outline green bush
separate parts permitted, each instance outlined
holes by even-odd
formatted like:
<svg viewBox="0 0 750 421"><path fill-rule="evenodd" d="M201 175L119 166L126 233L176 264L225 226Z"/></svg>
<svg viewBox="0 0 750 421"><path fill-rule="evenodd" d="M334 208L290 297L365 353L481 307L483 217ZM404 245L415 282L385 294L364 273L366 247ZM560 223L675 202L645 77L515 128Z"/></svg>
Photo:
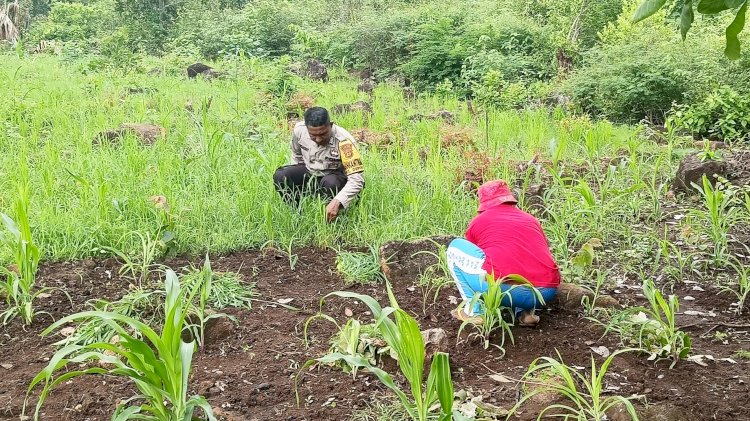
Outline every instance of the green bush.
<svg viewBox="0 0 750 421"><path fill-rule="evenodd" d="M688 105L677 105L671 110L668 120L671 127L688 131L693 134L711 138L716 138L731 142L750 140L750 95L739 93L727 86L723 86L707 96L704 100Z"/></svg>
<svg viewBox="0 0 750 421"><path fill-rule="evenodd" d="M27 36L28 40L35 45L42 40L77 41L92 41L106 30L110 29L114 20L113 7L109 1L101 1L90 5L76 2L71 3L59 2L54 2L47 17L39 20L31 29Z"/></svg>

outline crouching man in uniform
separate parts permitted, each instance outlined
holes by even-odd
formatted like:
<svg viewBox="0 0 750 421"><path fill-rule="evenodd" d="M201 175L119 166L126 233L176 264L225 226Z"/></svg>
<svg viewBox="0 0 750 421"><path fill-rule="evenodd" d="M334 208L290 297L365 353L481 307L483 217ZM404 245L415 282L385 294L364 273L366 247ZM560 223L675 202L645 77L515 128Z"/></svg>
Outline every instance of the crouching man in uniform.
<svg viewBox="0 0 750 421"><path fill-rule="evenodd" d="M338 216L341 209L346 209L361 192L365 184L362 160L354 140L350 133L331 122L328 111L321 107L312 107L305 112L304 121L297 124L294 128L291 143L291 164L277 169L273 177L276 189L286 200L298 206L302 194L316 194L330 201L325 208L327 221L331 222Z"/></svg>

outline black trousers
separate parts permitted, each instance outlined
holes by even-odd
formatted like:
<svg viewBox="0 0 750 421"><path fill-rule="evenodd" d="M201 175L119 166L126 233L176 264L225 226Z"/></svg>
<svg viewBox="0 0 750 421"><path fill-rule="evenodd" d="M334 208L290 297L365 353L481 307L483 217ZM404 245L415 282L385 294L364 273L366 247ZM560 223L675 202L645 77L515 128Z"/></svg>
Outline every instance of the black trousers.
<svg viewBox="0 0 750 421"><path fill-rule="evenodd" d="M283 198L295 204L299 204L302 194L311 194L318 195L328 200L332 199L345 185L347 181L347 176L343 171L330 174L321 177L312 175L304 164L298 164L278 168L274 174L273 178L276 189Z"/></svg>

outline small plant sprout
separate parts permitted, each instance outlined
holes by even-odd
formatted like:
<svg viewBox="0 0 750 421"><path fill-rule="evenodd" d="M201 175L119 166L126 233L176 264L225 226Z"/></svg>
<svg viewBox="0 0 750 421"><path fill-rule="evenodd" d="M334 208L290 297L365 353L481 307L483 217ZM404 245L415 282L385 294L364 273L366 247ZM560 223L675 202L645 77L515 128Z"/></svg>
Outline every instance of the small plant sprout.
<svg viewBox="0 0 750 421"><path fill-rule="evenodd" d="M213 273L208 255L206 256L202 270L197 273L195 285L192 285L192 289L198 288L198 301L197 305L191 302L189 304L188 319L193 319L188 328L200 348L203 348L205 344L205 331L208 322L213 319L225 317L236 323L236 319L223 313L216 313L212 311L207 307L213 295Z"/></svg>
<svg viewBox="0 0 750 421"><path fill-rule="evenodd" d="M141 285L147 281L150 275L153 270L157 270L162 267L154 263L157 258L162 255L164 248L164 242L152 237L148 231L145 235L137 231L132 231L124 236L123 239L128 236L137 238L140 246L140 251L131 257L125 252L112 247L103 247L100 249L114 254L122 260L123 264L119 270L120 275L124 275L129 274L130 277Z"/></svg>
<svg viewBox="0 0 750 421"><path fill-rule="evenodd" d="M540 292L526 279L518 275L510 275L500 280L495 280L493 276L488 274L486 278L488 285L487 291L477 294L469 301L462 304L457 311L463 311L467 308L474 308L477 304L481 311L476 315L482 322L476 323L470 319L463 322L458 330L458 338L466 326L472 325L476 331L469 335L481 338L485 349L488 349L491 343L491 336L499 329L501 338L499 344L493 344L504 356L505 352L504 346L507 335L511 343L515 343L511 328L515 320L515 315L512 307L505 307L502 303L506 297L511 299L511 290L515 288L526 287L531 289L540 303L545 303ZM507 290L503 291L502 285L505 280L516 282ZM505 320L506 316L511 319L511 323Z"/></svg>
<svg viewBox="0 0 750 421"><path fill-rule="evenodd" d="M561 396L567 402L553 404L546 407L539 412L537 420L549 417L562 418L566 420L585 421L604 421L608 419L607 411L619 406L623 407L632 421L638 421L639 419L630 398L619 396L604 396L606 392L604 378L611 364L616 356L633 349L623 349L610 354L598 368L592 355L591 362L591 370L588 376L564 363L558 351L558 359L547 357L540 357L532 363L522 379L530 389L510 411L509 418L527 401L536 395L547 393Z"/></svg>
<svg viewBox="0 0 750 421"><path fill-rule="evenodd" d="M200 396L187 397L189 379L195 347L195 342L184 343L182 336L189 308L197 289L186 291L181 288L177 275L171 270L167 270L165 283L166 299L164 304L165 324L160 334L138 319L111 312L90 311L73 314L57 321L42 332L45 336L68 323L83 319L97 318L111 326L117 333L118 340L114 343L94 343L86 345L68 345L56 352L48 364L32 381L28 389L27 398L38 384L43 383L43 389L37 402L34 419L38 421L40 411L50 392L56 387L82 375L100 374L127 378L133 382L140 394L120 402L111 419L121 421L130 420L183 421L193 419L196 408L202 409L209 421L216 421L212 409L204 397ZM62 371L67 367L76 367L73 371ZM142 401L142 404L130 405L135 401ZM145 340L137 339L134 332Z"/></svg>
<svg viewBox="0 0 750 421"><path fill-rule="evenodd" d="M379 368L375 367L364 357L339 353L332 353L305 363L300 372L317 363L329 364L343 361L351 367L360 367L375 375L380 381L397 395L410 419L417 421L424 421L435 418L431 415L433 404L439 402L438 408L440 412L437 418L441 421L450 421L453 415L453 386L451 378L448 354L437 352L433 357L426 385L423 384L424 366L426 356L425 345L419 327L414 319L398 306L390 284L385 282L391 306L382 308L378 302L370 296L344 291L333 292L325 297L334 296L353 299L366 303L376 321L376 326L386 343L397 357L399 367L410 387L411 397L396 384L390 374Z"/></svg>
<svg viewBox="0 0 750 421"><path fill-rule="evenodd" d="M750 265L743 265L737 258L731 257L735 261L728 263L732 266L736 273L737 279L737 283L732 286L726 286L722 287L722 292L734 294L738 298L737 307L737 314L743 314L745 302L750 294Z"/></svg>
<svg viewBox="0 0 750 421"><path fill-rule="evenodd" d="M738 220L739 212L739 208L734 206L736 201L732 190L728 190L723 187L720 181L714 188L708 178L704 175L702 178L702 187L693 183L693 187L700 191L706 210L701 210L697 209L691 210L691 214L707 223L708 229L708 235L714 245L714 249L712 259L715 266L719 267L723 267L727 261L729 237L729 231Z"/></svg>

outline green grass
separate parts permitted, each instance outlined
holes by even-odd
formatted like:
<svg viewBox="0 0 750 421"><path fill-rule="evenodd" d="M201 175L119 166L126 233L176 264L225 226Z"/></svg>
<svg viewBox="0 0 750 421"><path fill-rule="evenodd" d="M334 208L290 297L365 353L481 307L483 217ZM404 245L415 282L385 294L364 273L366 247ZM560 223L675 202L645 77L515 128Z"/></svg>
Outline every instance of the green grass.
<svg viewBox="0 0 750 421"><path fill-rule="evenodd" d="M478 150L492 159L486 177L515 177L517 161L527 161L537 154L550 159L555 144L555 156L583 163L579 157L612 156L635 136L633 129L543 110L490 112L488 144L485 140L484 123L473 120L458 100L426 97L407 103L396 86L381 85L376 89L373 111L366 124L374 132L391 132L398 147L364 151L367 185L360 200L335 226L324 224L321 203L307 202L301 214L283 204L277 197L270 180L274 170L287 162L289 137L284 100L268 96L270 64L247 60L239 64L238 80L190 81L168 70L163 76L99 72L81 73L76 66L57 62L56 58L40 56L22 59L6 56L0 72L0 125L0 209L8 209L22 176L14 171L22 157L29 167L31 196L29 211L36 238L46 259L80 258L103 246L129 252L141 248L132 232L161 234L166 217L148 198L162 194L170 205L170 221L175 237L171 245L174 252L222 251L259 246L266 243L334 245L343 242L356 245L376 245L385 241L439 234L460 234L475 212L475 200L458 186L467 160L458 148L442 148L440 121L410 122L409 115L447 109L455 113L458 126L471 128ZM166 127L166 140L145 148L129 135L120 146L91 146L92 139L99 133L125 122L149 122ZM324 83L298 81L299 91L315 97L318 104L329 107L358 99L355 80ZM365 126L365 117L354 113L334 117L337 123L351 131ZM608 188L625 190L631 186L633 167L625 166ZM578 198L560 195L552 206L566 212L581 205ZM146 86L154 90L144 94L125 95L125 87ZM615 220L628 221L628 213L614 213ZM647 153L633 155L637 161L650 159ZM187 100L193 100L193 112L183 109ZM581 227L593 219L579 215ZM529 176L530 183L540 179L539 173ZM568 189L562 182L551 190ZM213 97L208 110L203 102ZM606 209L619 208L616 201Z"/></svg>

